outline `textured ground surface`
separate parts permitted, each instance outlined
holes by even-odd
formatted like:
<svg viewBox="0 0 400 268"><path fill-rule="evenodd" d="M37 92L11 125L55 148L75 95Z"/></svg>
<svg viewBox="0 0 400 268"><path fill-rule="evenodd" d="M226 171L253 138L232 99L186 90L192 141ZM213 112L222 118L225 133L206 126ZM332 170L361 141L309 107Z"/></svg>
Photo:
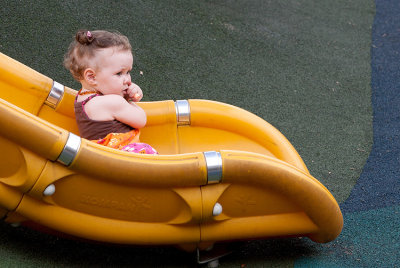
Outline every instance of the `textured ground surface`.
<svg viewBox="0 0 400 268"><path fill-rule="evenodd" d="M0 1L0 51L16 59L59 82L74 88L79 88L62 65L62 58L75 31L80 28L117 30L128 36L134 48L135 55L134 78L144 91L146 100L201 98L226 102L251 111L277 127L293 144L305 161L311 173L331 191L341 205L345 222L343 231L337 240L321 246L306 239L291 239L249 242L234 254L221 259L221 267L313 267L399 267L400 205L399 155L400 99L399 95L400 5L397 0L314 1L310 0L267 1L263 0L241 1L86 1L24 1ZM125 247L90 244L49 236L25 229L14 229L4 224L0 224L0 266L16 267L95 266L188 267L193 266L195 256L170 248L155 248Z"/></svg>

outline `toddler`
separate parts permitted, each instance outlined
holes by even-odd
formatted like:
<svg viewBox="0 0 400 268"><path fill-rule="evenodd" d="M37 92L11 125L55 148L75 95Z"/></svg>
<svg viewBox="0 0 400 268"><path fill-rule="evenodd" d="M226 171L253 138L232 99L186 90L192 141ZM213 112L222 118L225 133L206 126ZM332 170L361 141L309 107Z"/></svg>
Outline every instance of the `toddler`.
<svg viewBox="0 0 400 268"><path fill-rule="evenodd" d="M142 99L143 93L140 87L132 82L130 73L133 65L133 58L129 41L127 37L116 32L102 31L78 31L75 36L75 40L70 45L64 60L65 67L69 69L74 78L81 83L82 87L76 97L74 106L75 110L75 115L80 133L82 137L112 148L131 152L147 154L157 154L156 150L149 145L139 141L140 128L145 126L147 118L143 109L136 104Z"/></svg>

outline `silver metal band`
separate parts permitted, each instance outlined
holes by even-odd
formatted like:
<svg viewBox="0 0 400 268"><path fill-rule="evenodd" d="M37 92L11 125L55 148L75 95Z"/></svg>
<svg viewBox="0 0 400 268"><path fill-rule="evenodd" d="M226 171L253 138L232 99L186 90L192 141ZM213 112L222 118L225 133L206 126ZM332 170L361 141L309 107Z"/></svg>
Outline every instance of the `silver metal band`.
<svg viewBox="0 0 400 268"><path fill-rule="evenodd" d="M178 100L175 102L177 121L178 125L190 125L190 106L188 101L186 100Z"/></svg>
<svg viewBox="0 0 400 268"><path fill-rule="evenodd" d="M64 86L61 84L55 81L53 81L53 85L51 90L45 102L46 104L54 109L56 108L58 103L61 99L63 97L64 91Z"/></svg>
<svg viewBox="0 0 400 268"><path fill-rule="evenodd" d="M69 166L72 162L76 156L79 150L81 143L81 138L73 133L69 133L69 136L63 150L59 156L57 160L59 162L67 166Z"/></svg>
<svg viewBox="0 0 400 268"><path fill-rule="evenodd" d="M219 183L222 179L222 158L220 153L215 151L209 151L203 153L206 161L207 169L207 184Z"/></svg>

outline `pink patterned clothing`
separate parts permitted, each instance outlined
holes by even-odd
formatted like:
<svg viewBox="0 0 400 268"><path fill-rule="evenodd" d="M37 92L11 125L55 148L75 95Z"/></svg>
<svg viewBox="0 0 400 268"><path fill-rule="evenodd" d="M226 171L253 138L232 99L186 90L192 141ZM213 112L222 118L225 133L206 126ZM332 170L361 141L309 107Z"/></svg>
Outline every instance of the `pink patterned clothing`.
<svg viewBox="0 0 400 268"><path fill-rule="evenodd" d="M154 148L149 145L145 143L132 143L125 146L120 150L130 152L142 154L158 154L158 153Z"/></svg>

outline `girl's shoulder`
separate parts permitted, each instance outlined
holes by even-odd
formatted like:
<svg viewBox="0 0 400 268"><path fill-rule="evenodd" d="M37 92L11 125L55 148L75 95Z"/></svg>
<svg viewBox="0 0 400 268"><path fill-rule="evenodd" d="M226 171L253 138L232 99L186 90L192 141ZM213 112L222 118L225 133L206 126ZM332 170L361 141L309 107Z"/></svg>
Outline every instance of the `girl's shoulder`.
<svg viewBox="0 0 400 268"><path fill-rule="evenodd" d="M85 104L89 102L89 101L92 103L96 103L98 102L104 104L116 105L120 105L122 103L126 102L126 101L122 96L110 94L111 95L90 94L92 95L78 95L76 101L79 102L84 102Z"/></svg>
<svg viewBox="0 0 400 268"><path fill-rule="evenodd" d="M95 94L95 93L93 94L79 95L79 93L76 97L76 102L80 103L84 103L84 104L98 96L99 96L99 94Z"/></svg>
<svg viewBox="0 0 400 268"><path fill-rule="evenodd" d="M100 115L101 118L105 117L109 119L118 111L123 108L128 104L126 100L121 96L117 95L100 95L94 96L93 94L91 98L90 96L84 100L83 100L86 112L91 117L96 117Z"/></svg>
<svg viewBox="0 0 400 268"><path fill-rule="evenodd" d="M94 95L84 96L83 95L82 102L82 107L84 107L84 110L86 114L90 119L100 121L106 121L113 120L114 118L113 113L114 115L114 105L112 99L114 99L107 96L99 95L92 94ZM81 99L76 100L79 102L80 100Z"/></svg>
<svg viewBox="0 0 400 268"><path fill-rule="evenodd" d="M90 101L95 102L104 107L119 107L122 105L126 104L127 102L123 97L118 95L111 94L109 95L99 95L95 97Z"/></svg>

